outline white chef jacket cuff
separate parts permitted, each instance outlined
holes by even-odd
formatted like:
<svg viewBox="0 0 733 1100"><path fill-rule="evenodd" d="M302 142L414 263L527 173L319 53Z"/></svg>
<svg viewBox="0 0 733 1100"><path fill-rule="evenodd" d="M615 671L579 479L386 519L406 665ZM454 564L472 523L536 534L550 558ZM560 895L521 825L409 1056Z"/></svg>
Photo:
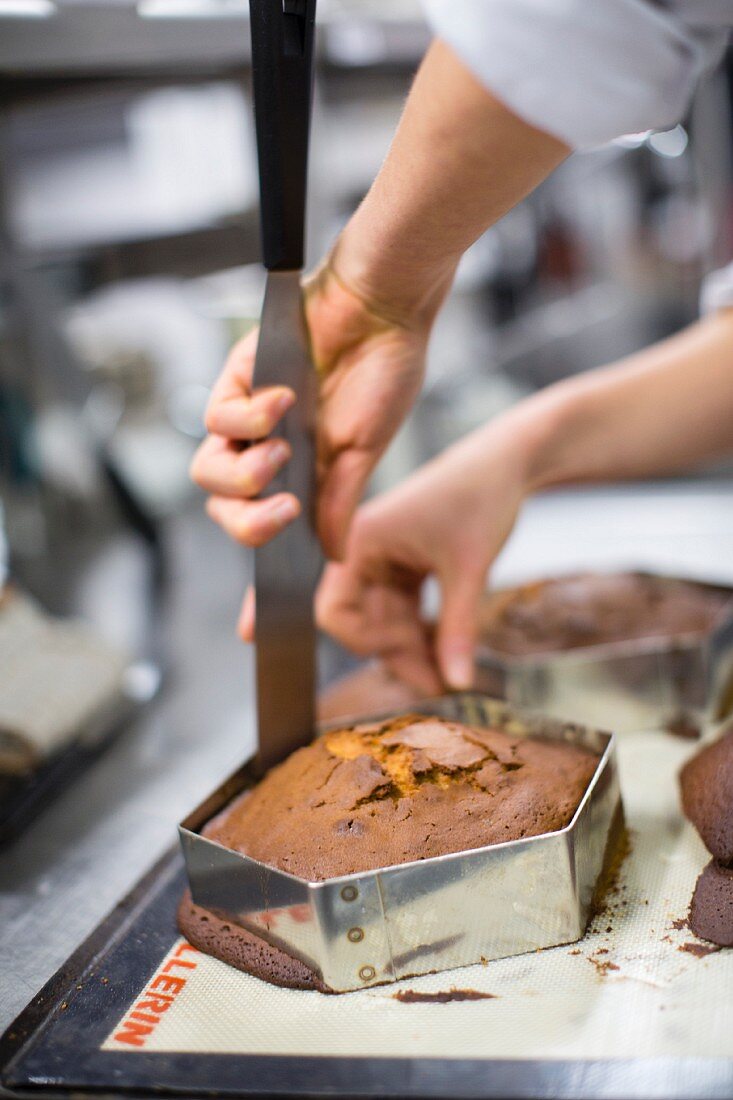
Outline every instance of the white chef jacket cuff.
<svg viewBox="0 0 733 1100"><path fill-rule="evenodd" d="M733 307L733 263L708 275L703 282L700 297L700 312L704 315L713 313L719 310Z"/></svg>
<svg viewBox="0 0 733 1100"><path fill-rule="evenodd" d="M448 43L475 75L521 118L577 149L597 146L626 133L670 128L684 115L699 75L721 57L728 35L717 26L693 26L672 8L647 0L423 0L427 16L436 35Z"/></svg>

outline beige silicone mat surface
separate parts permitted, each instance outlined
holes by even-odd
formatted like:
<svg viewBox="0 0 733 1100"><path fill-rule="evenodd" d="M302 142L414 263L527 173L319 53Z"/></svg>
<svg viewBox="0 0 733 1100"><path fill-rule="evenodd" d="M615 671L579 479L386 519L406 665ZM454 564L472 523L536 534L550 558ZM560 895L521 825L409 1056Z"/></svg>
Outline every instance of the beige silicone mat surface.
<svg viewBox="0 0 733 1100"><path fill-rule="evenodd" d="M733 950L697 956L685 948L701 946L686 928L674 927L685 916L696 877L708 858L696 834L682 819L678 805L676 771L696 746L662 733L624 735L619 747L621 779L632 845L618 884L592 929L580 943L340 996L283 990L240 973L178 941L138 993L102 1048L109 1050L250 1054L440 1057L444 1058L579 1059L673 1056L733 1057ZM400 989L432 994L453 989L491 994L487 999L432 1003L403 1003L393 997Z"/></svg>

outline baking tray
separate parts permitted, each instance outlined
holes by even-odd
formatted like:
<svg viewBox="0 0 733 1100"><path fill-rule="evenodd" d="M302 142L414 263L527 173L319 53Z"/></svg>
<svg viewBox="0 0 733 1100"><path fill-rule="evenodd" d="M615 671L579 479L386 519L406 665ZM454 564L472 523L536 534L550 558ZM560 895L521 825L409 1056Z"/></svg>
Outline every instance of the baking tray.
<svg viewBox="0 0 733 1100"><path fill-rule="evenodd" d="M92 717L68 744L56 751L30 772L17 775L0 774L0 848L12 842L72 783L127 731L160 688L156 685L154 693L145 698L123 690L101 711Z"/></svg>
<svg viewBox="0 0 733 1100"><path fill-rule="evenodd" d="M618 747L632 847L605 905L580 944L336 997L274 987L206 955L185 953L198 967L172 971L190 979L140 1047L113 1041L181 946L174 920L186 880L180 851L172 853L127 896L13 1024L0 1044L0 1076L16 1095L324 1097L562 1098L568 1100L722 1100L733 1095L733 1043L724 1008L732 979L733 951L698 956L689 952L690 930L680 927L697 877L708 857L693 828L681 823L675 775L695 746L653 731L619 739ZM455 987L491 994L491 998L453 1003L405 1003L394 995L406 988L424 993L448 992Z"/></svg>
<svg viewBox="0 0 733 1100"><path fill-rule="evenodd" d="M602 1057L504 1058L430 1057L416 1055L407 1042L402 1057L373 1056L366 1042L361 1056L328 1056L300 1053L213 1054L105 1049L105 1040L176 943L175 914L186 880L179 851L173 851L143 878L57 972L0 1039L0 1082L12 1097L109 1096L416 1098L562 1098L566 1100L723 1100L733 1094L733 1061L728 1058L702 1058L685 1055L645 1058L608 1055ZM426 1005L405 1005L403 1010L413 1021L426 1011ZM254 1017L258 1011L249 991L240 992L239 1007L249 1003ZM281 991L284 997L317 998L319 1007L326 1000L319 995ZM195 1010L202 1020L208 1014L220 1021L215 1009L204 1005Z"/></svg>
<svg viewBox="0 0 733 1100"><path fill-rule="evenodd" d="M500 655L484 645L478 645L476 683L477 689L508 701L511 705L529 708L556 718L567 718L592 725L611 725L615 733L646 729L664 729L694 738L707 726L722 721L733 712L733 587L638 571L636 575L671 582L684 581L729 596L731 605L714 630L700 638L650 638L583 647L539 656L516 657Z"/></svg>
<svg viewBox="0 0 733 1100"><path fill-rule="evenodd" d="M597 769L569 825L557 832L311 883L229 849L201 835L201 828L236 795L256 782L257 774L247 766L235 774L180 825L180 835L194 903L253 931L315 970L331 990L342 992L576 941L585 933L597 882L619 836L622 812L614 739L611 734L518 711L504 703L471 692L422 702L414 710L476 725L503 729L515 735L567 740L600 753Z"/></svg>

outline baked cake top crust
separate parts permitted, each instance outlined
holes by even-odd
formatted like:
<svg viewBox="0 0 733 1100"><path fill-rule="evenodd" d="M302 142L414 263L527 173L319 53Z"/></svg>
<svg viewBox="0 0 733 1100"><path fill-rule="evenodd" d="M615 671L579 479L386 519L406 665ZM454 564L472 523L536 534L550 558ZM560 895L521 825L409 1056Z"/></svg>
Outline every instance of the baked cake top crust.
<svg viewBox="0 0 733 1100"><path fill-rule="evenodd" d="M332 730L296 752L272 770L253 789L240 796L205 827L205 835L234 850L313 882L558 830L569 823L596 769L599 757L588 749L562 741L510 735L507 731L466 726L446 719L411 714L393 719Z"/></svg>

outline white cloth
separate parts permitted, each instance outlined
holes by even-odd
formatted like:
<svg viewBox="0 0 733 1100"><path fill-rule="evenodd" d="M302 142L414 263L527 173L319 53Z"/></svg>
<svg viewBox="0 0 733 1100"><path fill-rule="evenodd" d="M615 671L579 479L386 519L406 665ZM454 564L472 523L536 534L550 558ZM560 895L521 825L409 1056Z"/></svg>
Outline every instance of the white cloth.
<svg viewBox="0 0 733 1100"><path fill-rule="evenodd" d="M707 276L703 283L700 298L700 312L705 315L723 309L733 307L733 263L725 267L714 272Z"/></svg>
<svg viewBox="0 0 733 1100"><path fill-rule="evenodd" d="M594 147L627 133L670 128L683 116L700 75L719 62L733 24L733 0L423 0L427 16L435 34L448 43L474 74L519 116L577 149Z"/></svg>

